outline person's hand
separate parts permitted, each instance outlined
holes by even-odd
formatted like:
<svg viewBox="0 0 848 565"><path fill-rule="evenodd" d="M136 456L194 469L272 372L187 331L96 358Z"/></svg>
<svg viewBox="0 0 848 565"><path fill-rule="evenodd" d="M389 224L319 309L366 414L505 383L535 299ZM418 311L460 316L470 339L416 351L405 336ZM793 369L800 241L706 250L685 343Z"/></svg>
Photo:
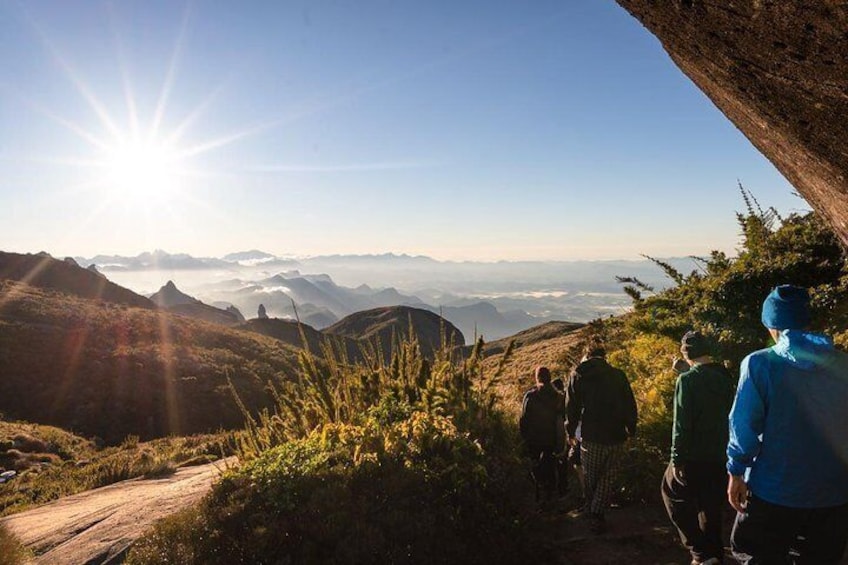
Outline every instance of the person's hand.
<svg viewBox="0 0 848 565"><path fill-rule="evenodd" d="M678 357L674 357L672 363L672 368L675 372L679 374L687 371L691 368L685 360Z"/></svg>
<svg viewBox="0 0 848 565"><path fill-rule="evenodd" d="M728 500L732 507L739 513L744 513L747 504L748 494L749 492L743 476L729 475L728 488L727 490Z"/></svg>
<svg viewBox="0 0 848 565"><path fill-rule="evenodd" d="M578 442L578 440L576 437L572 437L568 439L568 444L573 447L577 446Z"/></svg>
<svg viewBox="0 0 848 565"><path fill-rule="evenodd" d="M686 480L685 467L684 465L673 465L672 469L674 478L676 481L683 485L687 484Z"/></svg>

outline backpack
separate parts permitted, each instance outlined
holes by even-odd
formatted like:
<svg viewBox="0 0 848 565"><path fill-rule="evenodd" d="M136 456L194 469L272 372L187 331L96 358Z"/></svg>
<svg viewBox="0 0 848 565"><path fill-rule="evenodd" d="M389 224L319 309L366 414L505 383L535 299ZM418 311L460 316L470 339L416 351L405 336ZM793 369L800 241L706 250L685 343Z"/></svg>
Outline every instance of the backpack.
<svg viewBox="0 0 848 565"><path fill-rule="evenodd" d="M543 452L549 452L558 453L564 450L565 442L564 419L564 399L561 395L551 388L542 387L529 391L525 394L519 423L521 436L529 456Z"/></svg>

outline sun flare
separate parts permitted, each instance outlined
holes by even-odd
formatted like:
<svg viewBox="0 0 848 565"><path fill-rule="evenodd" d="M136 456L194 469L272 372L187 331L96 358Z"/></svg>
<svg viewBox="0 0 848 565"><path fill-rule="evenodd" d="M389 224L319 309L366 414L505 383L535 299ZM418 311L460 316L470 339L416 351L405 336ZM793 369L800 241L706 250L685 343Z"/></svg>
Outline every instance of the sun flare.
<svg viewBox="0 0 848 565"><path fill-rule="evenodd" d="M105 184L108 190L118 196L133 199L151 198L160 200L172 195L179 190L179 153L174 149L164 144L153 141L135 140L127 140L119 143L105 152L103 159L106 172Z"/></svg>

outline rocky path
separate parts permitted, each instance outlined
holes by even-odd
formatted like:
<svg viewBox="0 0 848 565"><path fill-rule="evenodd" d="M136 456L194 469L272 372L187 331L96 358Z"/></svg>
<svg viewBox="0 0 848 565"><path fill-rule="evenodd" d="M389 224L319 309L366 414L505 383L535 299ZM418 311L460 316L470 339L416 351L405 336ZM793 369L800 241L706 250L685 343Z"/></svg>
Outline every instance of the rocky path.
<svg viewBox="0 0 848 565"><path fill-rule="evenodd" d="M65 565L92 565L120 563L132 542L139 537L157 520L173 513L199 500L204 495L227 465L235 464L235 459L231 458L220 462L201 466L180 468L174 475L159 479L133 479L64 498L34 509L4 518L0 521L34 553L36 564Z"/></svg>

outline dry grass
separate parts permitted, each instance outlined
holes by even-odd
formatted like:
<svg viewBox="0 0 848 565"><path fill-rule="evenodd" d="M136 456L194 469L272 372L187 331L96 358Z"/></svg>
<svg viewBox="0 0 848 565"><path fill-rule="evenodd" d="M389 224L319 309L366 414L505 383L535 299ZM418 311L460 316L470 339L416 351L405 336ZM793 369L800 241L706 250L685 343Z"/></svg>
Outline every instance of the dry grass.
<svg viewBox="0 0 848 565"><path fill-rule="evenodd" d="M0 421L0 470L18 470L18 476L8 483L0 484L0 516L10 514L69 495L136 477L157 478L172 474L180 466L201 464L215 460L226 450L230 442L225 434L160 439L149 442L140 442L137 436L130 436L119 446L99 448L93 442L53 427L25 423Z"/></svg>
<svg viewBox="0 0 848 565"><path fill-rule="evenodd" d="M511 356L504 366L502 378L496 390L505 412L517 415L520 409L522 395L534 385L534 370L537 365L543 365L551 369L554 378L561 377L566 380L578 362L587 336L588 328L569 329L563 334L542 335L537 339L530 339L521 343L517 341ZM488 375L497 370L500 359L500 355L489 355L483 362L484 373Z"/></svg>
<svg viewBox="0 0 848 565"><path fill-rule="evenodd" d="M240 428L244 419L232 399L228 378L248 408L255 411L272 405L265 388L268 382L280 383L296 368L296 350L276 340L250 332L236 330L159 311L85 299L10 281L0 281L0 412L8 418L48 423L100 438L112 446L131 433L145 439L172 435L184 435Z"/></svg>

